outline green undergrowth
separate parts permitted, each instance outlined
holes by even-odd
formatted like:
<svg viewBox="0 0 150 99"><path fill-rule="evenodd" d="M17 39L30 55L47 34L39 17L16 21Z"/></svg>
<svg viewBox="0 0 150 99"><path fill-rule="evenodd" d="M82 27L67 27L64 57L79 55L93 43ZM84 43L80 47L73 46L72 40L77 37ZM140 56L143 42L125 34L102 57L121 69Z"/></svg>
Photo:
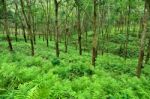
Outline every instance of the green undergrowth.
<svg viewBox="0 0 150 99"><path fill-rule="evenodd" d="M135 71L137 64L137 58L129 58L125 60L123 57L113 54L107 53L109 54L99 55L96 62L96 66L94 68L91 64L91 54L85 51L82 56L78 55L78 51L74 47L70 46L69 47L68 53L64 53L64 48L63 44L60 45L61 51L60 58L55 57L54 42L50 42L49 48L45 46L47 45L40 40L39 40L35 46L35 55L33 58L30 54L30 44L22 41L18 42L13 41L14 51L10 53L7 49L7 42L3 41L0 45L0 99L150 99L150 72L149 74L150 68L148 63L145 67L142 72L142 76L139 80L135 75Z"/></svg>

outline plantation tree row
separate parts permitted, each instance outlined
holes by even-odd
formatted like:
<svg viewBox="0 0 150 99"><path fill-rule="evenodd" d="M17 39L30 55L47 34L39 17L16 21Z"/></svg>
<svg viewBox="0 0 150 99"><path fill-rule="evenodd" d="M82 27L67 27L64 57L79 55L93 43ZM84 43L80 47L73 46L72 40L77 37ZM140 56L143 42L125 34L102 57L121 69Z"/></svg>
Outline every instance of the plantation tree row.
<svg viewBox="0 0 150 99"><path fill-rule="evenodd" d="M14 35L17 43L18 41L18 35L23 35L24 41L26 42L30 42L31 46L31 53L33 57L36 54L34 50L36 43L37 38L42 38L48 48L49 46L49 41L55 41L55 45L56 55L58 58L60 55L60 48L59 44L64 43L66 54L68 51L68 45L75 45L78 49L81 56L84 50L92 51L92 63L94 67L95 65L96 58L98 54L109 53L107 46L107 44L111 38L111 33L115 33L117 37L118 33L123 33L125 36L125 40L120 45L120 52L123 53L123 56L126 60L128 57L128 47L130 34L134 32L136 35L140 44L139 56L137 70L137 77L140 77L141 71L145 64L149 61L150 53L150 38L148 28L149 30L150 1L148 0L89 0L0 0L0 25L1 29L6 36L10 51L13 51L13 43L10 36ZM90 35L92 38L87 37Z"/></svg>

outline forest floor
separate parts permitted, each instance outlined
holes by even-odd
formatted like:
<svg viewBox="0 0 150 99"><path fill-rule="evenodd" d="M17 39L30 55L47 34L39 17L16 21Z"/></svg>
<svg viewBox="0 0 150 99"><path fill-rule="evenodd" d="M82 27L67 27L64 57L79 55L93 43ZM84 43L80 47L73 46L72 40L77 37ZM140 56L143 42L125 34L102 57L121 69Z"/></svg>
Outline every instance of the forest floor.
<svg viewBox="0 0 150 99"><path fill-rule="evenodd" d="M95 69L91 64L91 52L83 52L82 56L78 55L78 51L74 46L69 46L68 53L64 53L64 44L60 44L61 51L60 58L56 58L54 46L54 42L52 41L50 42L49 47L46 47L46 43L41 40L37 40L37 44L35 46L35 55L33 58L30 54L30 42L26 43L21 39L17 42L13 41L13 45L14 51L10 53L8 50L7 42L3 39L1 34L0 39L0 99L150 99L150 63L146 65L142 72L142 76L139 80L135 75L136 68L137 64L137 58L133 57L129 58L126 60L122 57L113 53L106 53L103 55L99 55L97 59Z"/></svg>

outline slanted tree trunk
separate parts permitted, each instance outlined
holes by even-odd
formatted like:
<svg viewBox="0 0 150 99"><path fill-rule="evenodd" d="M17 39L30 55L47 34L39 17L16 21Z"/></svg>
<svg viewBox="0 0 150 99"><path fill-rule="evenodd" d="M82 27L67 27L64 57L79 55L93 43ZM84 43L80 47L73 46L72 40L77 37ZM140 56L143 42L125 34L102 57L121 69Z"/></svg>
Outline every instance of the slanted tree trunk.
<svg viewBox="0 0 150 99"><path fill-rule="evenodd" d="M25 28L24 24L21 22L23 35L25 43L26 42L27 44L27 40Z"/></svg>
<svg viewBox="0 0 150 99"><path fill-rule="evenodd" d="M30 36L31 50L31 55L34 56L34 45L33 36L31 22L32 21L31 18L32 18L31 13L31 2L32 1L28 0L27 1L28 15L26 15L24 8L24 4L23 0L20 0L21 4L22 12L24 16L27 26L29 35ZM28 17L27 18L27 16L28 16Z"/></svg>
<svg viewBox="0 0 150 99"><path fill-rule="evenodd" d="M145 11L143 21L143 31L141 35L141 39L140 50L139 56L137 69L136 72L138 78L140 78L143 65L144 58L144 54L145 40L147 32L148 21L149 17L149 10L150 12L149 7L148 0L146 0L145 3Z"/></svg>
<svg viewBox="0 0 150 99"><path fill-rule="evenodd" d="M26 30L25 21L23 17L22 19L23 14L22 16L22 12L20 15L18 14L19 21L21 22L22 34L25 42L27 43L26 31L25 28ZM19 2L14 2L17 3ZM18 8L18 5L17 6Z"/></svg>
<svg viewBox="0 0 150 99"><path fill-rule="evenodd" d="M27 39L26 35L25 26L24 19L20 16L18 14L19 19L21 23L22 31L23 37L25 42L27 43ZM22 15L22 14L21 13L21 15Z"/></svg>
<svg viewBox="0 0 150 99"><path fill-rule="evenodd" d="M10 36L9 33L10 35L8 25L8 21L7 8L7 4L6 0L2 0L3 5L4 17L4 30L6 34L7 39L9 47L9 50L12 51L13 51L13 49Z"/></svg>

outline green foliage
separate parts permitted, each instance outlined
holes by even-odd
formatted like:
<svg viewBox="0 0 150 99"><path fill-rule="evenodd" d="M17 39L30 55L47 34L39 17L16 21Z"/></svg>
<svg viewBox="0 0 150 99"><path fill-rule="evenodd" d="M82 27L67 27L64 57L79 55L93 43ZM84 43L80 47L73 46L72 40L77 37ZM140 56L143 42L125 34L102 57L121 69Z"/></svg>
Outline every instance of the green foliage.
<svg viewBox="0 0 150 99"><path fill-rule="evenodd" d="M54 66L56 65L60 65L60 60L58 58L54 58L51 62Z"/></svg>
<svg viewBox="0 0 150 99"><path fill-rule="evenodd" d="M41 48L37 48L37 55L34 57L28 56L28 54L24 48L24 44L17 44L17 52L10 53L1 49L0 62L0 98L5 99L99 99L100 97L103 99L149 99L150 88L149 84L150 80L148 77L150 75L148 65L143 71L143 75L141 79L136 78L134 73L134 69L136 65L137 61L136 59L127 59L125 62L124 58L111 54L105 54L102 56L98 56L96 63L96 68L93 68L90 63L89 53L85 53L82 57L77 55L72 47L68 54L62 53L60 58L55 58L55 54L50 53L43 50L42 44L36 45ZM23 50L26 53L22 53Z"/></svg>
<svg viewBox="0 0 150 99"><path fill-rule="evenodd" d="M88 75L89 76L94 74L94 71L92 69L88 68L84 65L82 63L81 65L79 64L71 65L73 64L69 65L71 66L65 67L60 68L53 72L54 74L58 74L59 77L63 79L67 79L71 80L76 78Z"/></svg>
<svg viewBox="0 0 150 99"><path fill-rule="evenodd" d="M31 0L31 2L32 28L36 28L35 34L39 34L44 33L44 37L47 36L47 32L50 32L50 37L55 30L55 21L57 21L61 39L59 47L61 52L60 58L55 58L54 45L54 41L49 42L49 48L44 44L41 39L36 39L35 52L35 56L32 58L30 51L31 50L29 41L25 44L23 38L20 34L21 22L25 23L22 14L20 3L18 3L18 16L15 15L15 8L14 1L10 0L7 0L7 8L9 33L12 34L14 30L14 23L18 23L18 42L14 42L16 36L10 34L14 51L12 52L7 51L8 45L6 41L7 40L5 35L0 34L0 99L150 99L150 66L149 68L150 63L146 64L143 69L141 78L139 79L135 77L135 69L137 65L137 57L139 53L138 47L139 39L137 38L139 30L139 21L144 15L144 0L97 0L96 4L97 16L97 33L99 37L98 50L99 55L96 60L96 65L94 68L91 64L91 56L90 52L92 48L93 32L93 0L58 0L59 4L58 17L58 21L54 20L56 15L54 14L55 9L54 4L49 0ZM78 50L77 41L78 37L77 28L78 30L77 21L77 11L80 12L81 21L82 43L82 48L86 50L80 57L74 47L74 44ZM65 47L63 43L66 27L69 29L67 37L68 39L68 53L63 52ZM0 16L0 33L3 30L3 6L0 0L0 12L2 12ZM23 0L25 5L24 4L25 13L28 17L29 12L27 7L27 3ZM124 59L126 49L125 44L128 40L127 59ZM130 29L128 38L127 37L127 29L128 25ZM85 36L85 30L87 33L87 39ZM50 31L47 30L49 24ZM105 54L101 55L102 50ZM129 12L129 5L131 11Z"/></svg>
<svg viewBox="0 0 150 99"><path fill-rule="evenodd" d="M105 44L103 48L103 45L101 48L105 49L103 50L108 50L109 52L110 53L114 53L112 54L118 55L122 57L124 57L126 54L126 50L125 46L126 42L126 36L123 34L117 34L119 35L113 34L111 40L110 38L110 43L109 41L106 47ZM135 37L131 36L129 36L128 41L127 56L128 58L133 57L138 57L139 52L138 49L139 49L138 45L136 41L138 41Z"/></svg>
<svg viewBox="0 0 150 99"><path fill-rule="evenodd" d="M108 42L104 42L103 46L100 42L100 49L103 49L105 52L107 48L109 53L105 53L97 57L96 62L96 67L91 66L91 53L84 52L82 56L79 56L77 52L73 46L69 46L68 53L63 53L63 50L59 58L55 58L55 52L53 48L54 43L52 40L49 44L50 47L45 47L41 39L37 40L37 43L35 47L35 51L36 53L34 57L30 56L30 43L25 43L20 40L17 42L13 42L14 51L10 53L7 49L7 44L4 40L2 36L0 36L1 43L0 44L0 99L149 99L150 87L149 82L150 84L150 78L149 80L150 73L149 62L145 67L142 72L141 80L135 77L135 69L137 65L137 58L133 58L138 55L138 51L137 40L135 36L131 34L129 37L128 56L126 60L123 58L124 54L124 48L123 44L125 43L125 35L123 34L116 35L115 33L111 33L111 38ZM92 31L88 31L88 39L87 46L90 51L92 35ZM64 48L64 44L59 44L62 51ZM72 35L73 40L76 39L76 35ZM14 36L12 39L14 40Z"/></svg>

